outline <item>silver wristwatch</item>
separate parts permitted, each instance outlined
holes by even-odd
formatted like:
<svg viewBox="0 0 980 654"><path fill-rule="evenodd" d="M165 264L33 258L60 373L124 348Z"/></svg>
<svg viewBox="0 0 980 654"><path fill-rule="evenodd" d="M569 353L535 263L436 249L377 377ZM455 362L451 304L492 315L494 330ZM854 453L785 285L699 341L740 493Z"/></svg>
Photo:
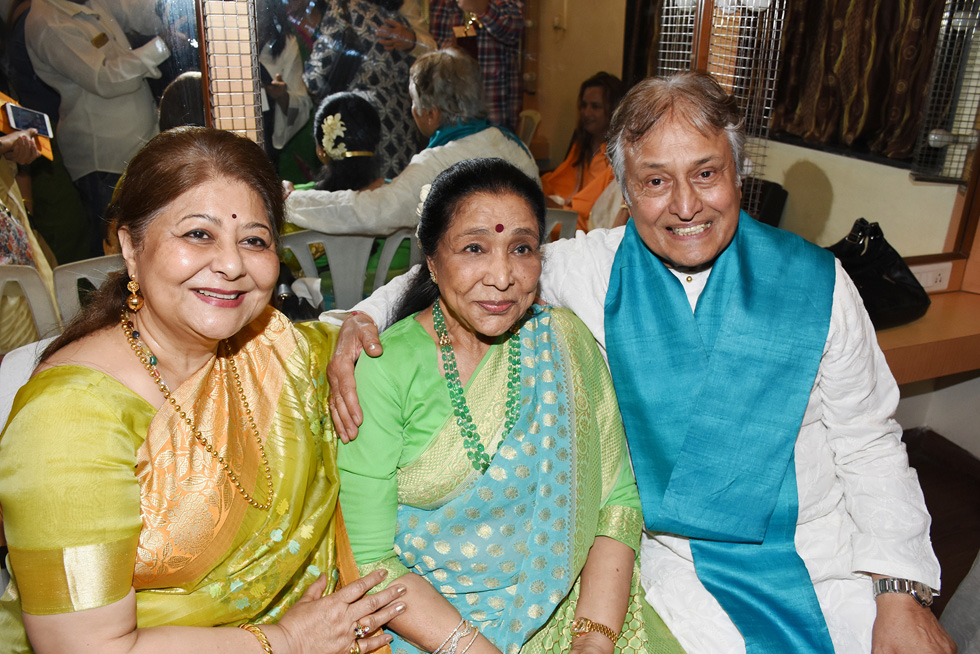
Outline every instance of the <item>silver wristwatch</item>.
<svg viewBox="0 0 980 654"><path fill-rule="evenodd" d="M875 597L883 593L906 593L910 595L924 607L932 606L933 598L940 594L928 586L919 582L901 578L887 577L875 581L873 585Z"/></svg>

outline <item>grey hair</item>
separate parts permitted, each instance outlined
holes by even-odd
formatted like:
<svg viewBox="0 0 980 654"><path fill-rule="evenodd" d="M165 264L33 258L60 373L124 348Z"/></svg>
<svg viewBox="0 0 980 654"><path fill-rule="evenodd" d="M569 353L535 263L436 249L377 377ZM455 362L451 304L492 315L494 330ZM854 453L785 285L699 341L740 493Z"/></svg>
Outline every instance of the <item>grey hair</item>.
<svg viewBox="0 0 980 654"><path fill-rule="evenodd" d="M482 80L478 63L460 50L445 49L428 53L418 58L410 69L410 83L417 106L421 112L438 108L442 118L442 125L455 125L473 119L487 118L488 113L484 99Z"/></svg>
<svg viewBox="0 0 980 654"><path fill-rule="evenodd" d="M626 95L612 117L607 138L607 153L627 204L632 204L625 182L625 154L667 118L676 117L689 123L705 136L724 131L730 145L735 165L736 184L740 185L746 170L744 117L733 96L724 90L710 74L686 70L663 78L648 78L635 85Z"/></svg>

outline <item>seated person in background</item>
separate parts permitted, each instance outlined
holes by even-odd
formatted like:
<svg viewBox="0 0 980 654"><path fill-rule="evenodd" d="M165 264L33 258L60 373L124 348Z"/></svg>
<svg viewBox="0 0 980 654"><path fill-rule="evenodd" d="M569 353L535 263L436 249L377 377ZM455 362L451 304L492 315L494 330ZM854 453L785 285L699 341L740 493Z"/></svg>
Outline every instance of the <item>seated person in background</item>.
<svg viewBox="0 0 980 654"><path fill-rule="evenodd" d="M568 153L564 161L553 171L542 175L542 186L551 206L574 210L579 214L577 229L584 231L589 229L589 214L598 197L614 179L613 171L607 160L605 138L611 117L624 92L623 84L617 77L605 72L600 72L582 82L578 98L579 118Z"/></svg>
<svg viewBox="0 0 980 654"><path fill-rule="evenodd" d="M427 263L417 270L393 325L382 337L386 355L378 359L362 358L357 367L358 391L367 411L357 439L339 448L341 498L360 573L383 569L406 586L409 608L388 625L399 637L393 643L394 654L436 651L448 641L452 652L611 652L680 652L677 644L641 599L636 558L641 526L640 507L611 382L597 347L584 325L568 311L535 305L544 230L545 201L535 180L501 159L475 159L455 164L436 178L422 208L418 238ZM576 638L578 624L587 632Z"/></svg>
<svg viewBox="0 0 980 654"><path fill-rule="evenodd" d="M625 225L629 217L628 207L625 202L619 183L614 178L600 194L593 205L589 215L588 230L597 229L608 229Z"/></svg>
<svg viewBox="0 0 980 654"><path fill-rule="evenodd" d="M409 89L412 99L412 114L421 133L430 139L426 149L414 156L404 171L387 184L373 190L328 192L315 190L292 192L287 201L287 220L299 226L323 232L338 234L386 235L405 227L413 228L416 224L420 190L446 168L462 160L490 155L502 158L514 164L527 174L537 176L537 168L528 150L511 131L491 125L487 120L478 67L473 59L456 50L441 50L420 57L411 68Z"/></svg>
<svg viewBox="0 0 980 654"><path fill-rule="evenodd" d="M268 305L279 268L275 245L283 217L282 186L259 145L242 136L204 128L181 128L158 135L133 158L114 201L126 271L112 274L77 319L46 349L32 379L19 390L0 440L0 505L12 580L0 600L0 639L5 653L245 652L264 650L279 654L370 651L385 643L387 636L362 637L403 611L398 585L364 600L361 596L385 577L380 571L322 598L334 579L340 546L335 535L337 490L336 445L326 407L329 388L322 379L335 334L314 324L296 327Z"/></svg>
<svg viewBox="0 0 980 654"><path fill-rule="evenodd" d="M326 191L376 189L384 184L384 179L379 176L378 161L375 154L381 140L381 121L374 105L358 93L342 92L327 96L319 106L314 118L314 134L317 156L323 165L315 182L296 187Z"/></svg>
<svg viewBox="0 0 980 654"><path fill-rule="evenodd" d="M34 129L23 131L17 131L0 137L0 228L0 264L28 265L36 268L50 293L52 303L55 303L52 270L31 227L25 202L16 181L17 166L29 164L39 156ZM36 333L31 312L26 298L4 294L0 299L0 355L49 335Z"/></svg>

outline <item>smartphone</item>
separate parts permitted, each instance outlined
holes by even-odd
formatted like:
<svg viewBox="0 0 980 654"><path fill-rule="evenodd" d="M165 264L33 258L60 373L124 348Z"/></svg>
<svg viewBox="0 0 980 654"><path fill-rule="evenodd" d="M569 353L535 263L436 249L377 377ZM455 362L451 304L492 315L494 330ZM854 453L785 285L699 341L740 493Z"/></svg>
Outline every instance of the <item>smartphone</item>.
<svg viewBox="0 0 980 654"><path fill-rule="evenodd" d="M25 130L33 128L37 130L38 135L53 138L53 132L48 114L26 108L9 102L5 104L6 111L11 127L15 130Z"/></svg>

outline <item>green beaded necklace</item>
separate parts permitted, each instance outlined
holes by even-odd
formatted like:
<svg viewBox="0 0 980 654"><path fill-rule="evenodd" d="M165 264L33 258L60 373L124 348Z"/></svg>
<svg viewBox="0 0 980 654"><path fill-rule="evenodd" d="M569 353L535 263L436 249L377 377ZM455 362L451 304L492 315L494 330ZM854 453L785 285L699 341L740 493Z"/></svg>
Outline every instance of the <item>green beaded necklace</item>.
<svg viewBox="0 0 980 654"><path fill-rule="evenodd" d="M458 369L454 352L438 298L433 305L433 320L442 356L445 376L457 423L461 431L467 456L470 460L472 467L482 473L489 467L490 457L482 444L466 402L463 389L459 379ZM507 384L506 419L498 447L516 423L520 406L520 349L519 326L511 327L512 334L509 339L509 367Z"/></svg>

